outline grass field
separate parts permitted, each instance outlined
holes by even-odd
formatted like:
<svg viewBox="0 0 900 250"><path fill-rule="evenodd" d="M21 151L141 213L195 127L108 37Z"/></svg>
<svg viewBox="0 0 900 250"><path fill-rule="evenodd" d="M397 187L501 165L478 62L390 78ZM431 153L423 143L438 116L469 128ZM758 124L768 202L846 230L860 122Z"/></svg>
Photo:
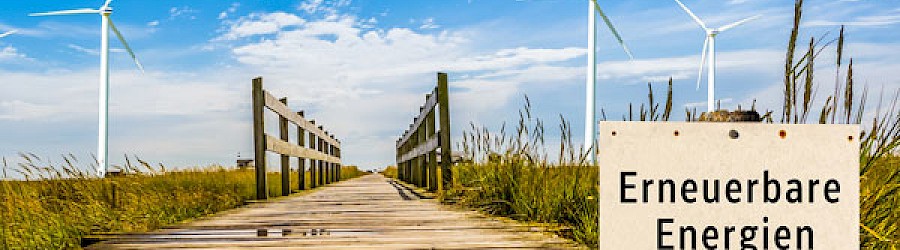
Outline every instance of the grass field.
<svg viewBox="0 0 900 250"><path fill-rule="evenodd" d="M142 232L156 229L163 226L241 206L255 197L254 185L255 175L253 169L240 170L211 167L191 170L162 172L150 169L145 163L141 174L133 170L126 176L102 179L92 178L75 169L73 165L55 166L33 163L39 159L32 155L24 155L29 163L22 166L10 167L3 163L4 174L14 171L27 175L33 181L0 181L0 249L63 249L80 248L81 237L94 233ZM269 173L268 192L271 197L278 197L281 192L280 173ZM355 167L345 167L342 172L344 180L364 174ZM298 177L295 172L292 176L292 183L297 183Z"/></svg>

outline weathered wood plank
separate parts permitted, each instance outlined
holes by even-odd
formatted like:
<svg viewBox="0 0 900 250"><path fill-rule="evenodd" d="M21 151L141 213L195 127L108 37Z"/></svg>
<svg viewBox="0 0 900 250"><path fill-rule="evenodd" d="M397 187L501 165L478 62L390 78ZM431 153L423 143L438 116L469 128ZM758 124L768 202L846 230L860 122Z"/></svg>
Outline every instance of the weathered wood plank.
<svg viewBox="0 0 900 250"><path fill-rule="evenodd" d="M433 151L440 146L439 139L437 136L433 136L428 138L424 144L420 144L408 152L402 155L398 160L398 162L404 162L420 156L425 155L429 152Z"/></svg>
<svg viewBox="0 0 900 250"><path fill-rule="evenodd" d="M307 148L291 144L269 135L265 135L266 150L293 157L298 157L316 160L321 160L334 163L340 163L340 159L336 157L325 154L314 149Z"/></svg>
<svg viewBox="0 0 900 250"><path fill-rule="evenodd" d="M435 93L436 90L433 90L426 101L419 115L415 118L410 130L405 133L397 143L397 147L403 144L408 140L409 140L413 133L415 129L420 127L426 115L434 109L438 102L438 97Z"/></svg>
<svg viewBox="0 0 900 250"><path fill-rule="evenodd" d="M90 249L235 249L258 248L289 249L572 249L581 247L567 240L555 236L538 228L483 216L475 212L452 209L431 200L418 199L416 195L378 175L372 175L326 186L312 193L264 203L259 203L160 231L148 233L124 235L116 239L90 247ZM258 230L264 230L266 237L260 237Z"/></svg>

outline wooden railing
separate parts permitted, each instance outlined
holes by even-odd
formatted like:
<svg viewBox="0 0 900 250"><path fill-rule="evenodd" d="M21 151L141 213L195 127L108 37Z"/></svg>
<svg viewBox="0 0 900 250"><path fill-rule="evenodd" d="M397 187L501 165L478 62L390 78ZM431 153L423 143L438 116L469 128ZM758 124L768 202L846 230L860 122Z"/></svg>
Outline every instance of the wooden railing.
<svg viewBox="0 0 900 250"><path fill-rule="evenodd" d="M398 168L398 179L432 191L445 190L450 187L452 179L451 164L449 105L448 82L446 73L438 73L437 87L431 93L426 95L425 105L420 107L420 113L414 120L409 129L404 132L398 140L396 146L396 160ZM438 117L439 122L436 121L436 114Z"/></svg>
<svg viewBox="0 0 900 250"><path fill-rule="evenodd" d="M287 98L278 99L263 89L263 79L260 77L252 80L253 129L256 176L256 197L261 200L268 198L267 183L266 152L268 151L280 154L281 166L282 195L291 195L290 174L290 157L297 157L299 178L298 189L303 190L307 188L306 173L306 160L309 160L309 187L313 188L334 182L339 181L340 175L341 158L340 141L330 134L320 125L316 125L314 120L305 120L303 111L293 112L287 107ZM279 137L271 136L265 133L264 117L266 108L278 115L279 119ZM297 145L289 143L289 122L297 126Z"/></svg>

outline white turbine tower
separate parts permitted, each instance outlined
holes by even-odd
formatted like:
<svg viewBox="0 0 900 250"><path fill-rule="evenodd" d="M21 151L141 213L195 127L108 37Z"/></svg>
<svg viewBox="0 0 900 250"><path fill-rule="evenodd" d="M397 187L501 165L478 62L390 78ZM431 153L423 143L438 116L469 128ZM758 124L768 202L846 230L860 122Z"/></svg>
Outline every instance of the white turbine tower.
<svg viewBox="0 0 900 250"><path fill-rule="evenodd" d="M16 30L12 30L2 34L0 34L0 38L2 38L13 34L17 32Z"/></svg>
<svg viewBox="0 0 900 250"><path fill-rule="evenodd" d="M675 0L682 9L693 18L706 33L706 37L701 58L701 65L699 71L697 82L697 89L699 89L703 71L703 64L706 63L707 55L709 56L708 66L708 74L707 78L708 82L708 92L707 111L711 112L715 111L715 79L716 65L715 42L716 36L720 33L760 17L761 15L752 16L730 24L725 25L719 28L708 28L704 22L698 17L686 6L680 0Z"/></svg>
<svg viewBox="0 0 900 250"><path fill-rule="evenodd" d="M101 35L100 68L99 93L99 115L98 146L97 153L98 167L97 172L100 177L104 177L108 169L108 103L109 97L108 93L109 89L109 30L114 31L117 37L135 62L140 70L144 72L143 68L132 50L120 32L115 26L110 17L112 13L112 9L109 5L112 0L106 0L104 4L98 9L81 9L67 10L30 14L30 16L46 16L63 15L86 14L99 14L101 17Z"/></svg>
<svg viewBox="0 0 900 250"><path fill-rule="evenodd" d="M589 0L589 24L588 28L589 32L588 39L588 61L586 87L586 100L584 148L592 152L589 152L591 163L596 163L595 145L596 139L597 117L595 108L596 104L595 92L596 90L596 78L597 74L596 67L597 62L596 57L597 46L596 41L597 34L596 23L596 14L599 13L603 20L620 44L629 58L634 59L630 51L608 17L605 15L596 0Z"/></svg>

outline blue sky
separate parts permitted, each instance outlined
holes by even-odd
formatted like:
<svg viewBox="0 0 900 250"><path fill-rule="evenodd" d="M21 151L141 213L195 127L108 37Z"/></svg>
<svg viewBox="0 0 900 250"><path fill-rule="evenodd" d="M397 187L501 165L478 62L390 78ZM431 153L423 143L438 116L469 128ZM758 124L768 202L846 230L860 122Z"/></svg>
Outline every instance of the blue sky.
<svg viewBox="0 0 900 250"><path fill-rule="evenodd" d="M344 163L379 169L393 162L394 141L413 118L440 70L450 73L453 133L457 138L470 122L496 128L504 121L515 122L526 93L532 100L536 115L553 131L561 114L573 124L576 136L582 134L587 25L586 1L579 0L358 1L344 0L234 1L208 0L178 1L113 1L113 18L148 71L142 75L113 39L110 128L111 162L122 163L124 153L172 167L232 164L238 151L247 156L251 150L249 95L250 78L264 75L269 91L289 98L293 109L302 109L344 141ZM0 39L0 155L13 160L18 152L31 152L58 161L59 154L72 153L86 160L95 149L99 32L99 15L28 17L27 13L62 9L98 7L103 1L4 1L0 6L0 32L16 29L20 33ZM647 81L661 91L668 76L675 78L675 120L682 119L684 107L705 107L705 85L698 91L695 86L704 34L673 1L600 1L637 58L630 62L606 29L600 30L598 103L613 120L626 112L627 103L645 100ZM758 98L761 108L778 108L784 50L791 23L792 0L685 0L686 5L713 27L758 14L765 17L719 35L717 97L729 108ZM848 24L846 54L855 58L855 76L874 90L892 91L900 87L900 0L807 0L801 40L831 32L832 39L841 24ZM834 76L833 49L824 51L817 76L822 86L832 86ZM547 135L550 142L559 136L556 131Z"/></svg>

